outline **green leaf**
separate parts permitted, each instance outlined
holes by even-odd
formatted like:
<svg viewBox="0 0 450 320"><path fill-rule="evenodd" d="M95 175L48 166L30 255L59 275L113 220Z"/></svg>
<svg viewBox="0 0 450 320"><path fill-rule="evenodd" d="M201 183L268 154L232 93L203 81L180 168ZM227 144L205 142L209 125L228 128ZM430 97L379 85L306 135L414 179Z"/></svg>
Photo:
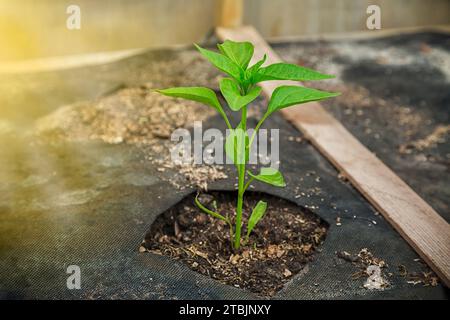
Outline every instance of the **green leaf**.
<svg viewBox="0 0 450 320"><path fill-rule="evenodd" d="M258 222L261 220L265 213L267 208L267 203L263 201L259 201L253 210L251 215L248 221L247 228L246 242L248 239L250 234Z"/></svg>
<svg viewBox="0 0 450 320"><path fill-rule="evenodd" d="M202 87L178 87L174 88L162 89L156 91L162 94L167 96L176 97L199 102L206 104L212 107L218 111L223 112L222 106L220 104L214 91L208 88Z"/></svg>
<svg viewBox="0 0 450 320"><path fill-rule="evenodd" d="M257 175L252 174L250 171L247 171L248 174L255 179L268 184L278 187L283 187L287 186L282 175L278 170L270 167L266 167L268 168L261 168L260 173Z"/></svg>
<svg viewBox="0 0 450 320"><path fill-rule="evenodd" d="M243 72L239 65L238 65L226 56L206 49L204 49L199 46L195 44L196 47L202 55L208 59L215 67L224 72L228 74L237 80L241 80Z"/></svg>
<svg viewBox="0 0 450 320"><path fill-rule="evenodd" d="M253 55L254 49L253 45L249 42L237 42L226 40L223 44L219 44L218 47L221 52L235 63L245 70L247 67Z"/></svg>
<svg viewBox="0 0 450 320"><path fill-rule="evenodd" d="M243 125L242 121L235 129L231 130L228 136L226 137L225 148L226 155L232 160L235 165L244 164L244 158L246 163L249 158L249 151L247 147L249 142L249 137L246 131L242 129Z"/></svg>
<svg viewBox="0 0 450 320"><path fill-rule="evenodd" d="M211 215L212 216L219 219L224 221L228 223L229 222L227 218L223 216L218 213L211 210L210 210L202 205L198 199L199 194L197 194L194 200L195 204L204 212Z"/></svg>
<svg viewBox="0 0 450 320"><path fill-rule="evenodd" d="M251 85L257 82L254 79L257 72L267 59L267 55L265 53L263 57L263 58L257 62L245 71L245 84L247 85Z"/></svg>
<svg viewBox="0 0 450 320"><path fill-rule="evenodd" d="M233 80L229 78L223 78L220 82L220 89L227 102L229 106L233 111L237 111L251 102L256 99L259 95L261 91L261 87L255 87L250 90L247 95L241 95L239 87L237 83Z"/></svg>
<svg viewBox="0 0 450 320"><path fill-rule="evenodd" d="M272 94L270 101L268 106L267 113L270 114L276 111L290 106L304 103L313 101L322 100L327 98L334 97L339 95L339 93L331 92L327 92L309 88L297 86L281 86L276 88Z"/></svg>
<svg viewBox="0 0 450 320"><path fill-rule="evenodd" d="M330 75L323 74L313 70L300 66L294 64L282 63L276 63L266 67L260 68L255 76L255 83L264 81L275 80L292 80L297 81L320 80L334 78L334 76Z"/></svg>
<svg viewBox="0 0 450 320"><path fill-rule="evenodd" d="M259 70L266 60L268 55L264 54L263 58L257 62L249 68L246 70L248 75L252 76Z"/></svg>

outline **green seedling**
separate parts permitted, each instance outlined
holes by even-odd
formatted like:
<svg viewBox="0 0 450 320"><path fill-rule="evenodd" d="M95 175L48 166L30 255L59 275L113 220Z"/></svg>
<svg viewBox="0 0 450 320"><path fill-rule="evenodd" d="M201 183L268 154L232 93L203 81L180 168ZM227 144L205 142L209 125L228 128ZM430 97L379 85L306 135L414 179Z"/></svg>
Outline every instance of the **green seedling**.
<svg viewBox="0 0 450 320"><path fill-rule="evenodd" d="M263 66L266 60L266 55L260 60L249 66L254 52L254 46L249 42L235 42L227 40L223 43L218 45L219 53L196 46L202 55L217 68L229 76L220 80L220 90L230 109L234 112L241 112L241 120L234 129L214 91L204 87L180 87L157 90L161 94L200 102L214 108L224 120L229 130L225 143L225 153L232 160L236 167L238 176L238 192L237 205L235 213L234 226L229 215L224 216L205 207L196 196L195 204L204 212L227 223L230 229L231 242L234 249L239 249L242 243L247 244L252 231L259 221L263 218L267 208L267 203L261 200L257 203L250 216L247 223L245 239L241 242L242 218L244 193L251 183L255 180L277 187L285 187L286 183L281 173L273 168L262 168L259 173L253 173L245 169L249 158L249 152L259 129L266 119L275 112L281 109L308 102L322 100L339 95L339 93L327 92L295 85L285 85L277 87L272 94L265 113L255 127L251 136L247 135L247 106L261 94L261 88L256 85L262 81L281 80L306 81L330 79L334 77L293 64L279 63Z"/></svg>

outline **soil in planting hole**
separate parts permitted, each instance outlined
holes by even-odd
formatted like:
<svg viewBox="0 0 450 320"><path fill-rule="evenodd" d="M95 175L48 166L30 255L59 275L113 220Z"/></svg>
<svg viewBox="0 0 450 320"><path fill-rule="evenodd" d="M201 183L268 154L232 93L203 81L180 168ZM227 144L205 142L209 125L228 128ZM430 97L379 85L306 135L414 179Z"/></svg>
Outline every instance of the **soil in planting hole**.
<svg viewBox="0 0 450 320"><path fill-rule="evenodd" d="M156 218L140 247L140 252L150 252L168 256L182 261L192 269L228 285L248 290L260 296L272 296L282 288L284 284L303 269L308 262L312 261L314 253L324 240L329 226L311 211L287 200L261 193L249 192L244 197L243 235L247 234L245 228L248 216L258 201L263 200L269 204L265 215L252 232L248 243L236 251L231 248L230 231L226 223L202 212L194 204L194 194L189 196ZM200 201L206 206L225 216L233 216L236 204L236 194L232 192L213 192L199 196Z"/></svg>

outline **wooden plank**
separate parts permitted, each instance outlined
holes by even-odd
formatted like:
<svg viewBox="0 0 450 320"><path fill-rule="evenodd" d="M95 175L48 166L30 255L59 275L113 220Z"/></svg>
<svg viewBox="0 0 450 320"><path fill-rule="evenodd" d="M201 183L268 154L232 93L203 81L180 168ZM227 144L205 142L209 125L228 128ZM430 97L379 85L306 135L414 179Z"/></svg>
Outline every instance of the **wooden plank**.
<svg viewBox="0 0 450 320"><path fill-rule="evenodd" d="M450 25L435 24L433 25L429 25L406 27L395 27L387 29L373 30L363 30L340 32L338 33L332 32L313 34L306 34L282 35L265 37L266 42L269 42L275 44L290 42L311 41L326 41L349 40L367 40L376 39L389 36L414 34L415 33L435 32L442 33L450 33Z"/></svg>
<svg viewBox="0 0 450 320"><path fill-rule="evenodd" d="M312 102L294 107L283 109L282 114L295 126L302 131L315 147L343 174L407 241L421 257L436 273L446 285L450 287L450 225L438 214L402 180L379 159L363 145L317 102ZM263 39L254 28L246 26L235 29L217 28L216 32L220 39L229 39L237 41L251 41L255 46L254 62L260 59L265 52L268 56L267 63L281 62L280 58ZM260 83L266 95L270 96L274 89L281 84L286 84L286 81L271 81ZM300 86L299 82L291 82Z"/></svg>
<svg viewBox="0 0 450 320"><path fill-rule="evenodd" d="M130 49L128 50L124 50L83 54L52 57L3 62L0 61L0 75L5 74L18 74L23 73L44 72L74 68L79 67L96 65L110 63L129 57L148 51L148 49Z"/></svg>
<svg viewBox="0 0 450 320"><path fill-rule="evenodd" d="M238 27L242 25L243 19L243 0L220 0L219 4L219 8L217 20L217 26L231 28Z"/></svg>

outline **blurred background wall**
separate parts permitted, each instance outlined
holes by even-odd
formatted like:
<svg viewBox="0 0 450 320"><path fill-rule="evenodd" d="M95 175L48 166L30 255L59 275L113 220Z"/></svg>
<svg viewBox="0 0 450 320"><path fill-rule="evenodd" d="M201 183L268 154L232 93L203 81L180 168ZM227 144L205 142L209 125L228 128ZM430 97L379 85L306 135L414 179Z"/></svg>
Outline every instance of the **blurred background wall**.
<svg viewBox="0 0 450 320"><path fill-rule="evenodd" d="M186 44L202 40L218 21L218 16L224 0L38 0L0 0L0 61L6 61L127 49L163 46L173 44ZM243 23L255 25L265 37L278 37L366 30L366 9L369 4L375 4L381 7L382 28L410 27L450 23L450 0L243 0ZM81 8L81 30L68 30L65 22L69 16L66 12L67 6L75 4Z"/></svg>

